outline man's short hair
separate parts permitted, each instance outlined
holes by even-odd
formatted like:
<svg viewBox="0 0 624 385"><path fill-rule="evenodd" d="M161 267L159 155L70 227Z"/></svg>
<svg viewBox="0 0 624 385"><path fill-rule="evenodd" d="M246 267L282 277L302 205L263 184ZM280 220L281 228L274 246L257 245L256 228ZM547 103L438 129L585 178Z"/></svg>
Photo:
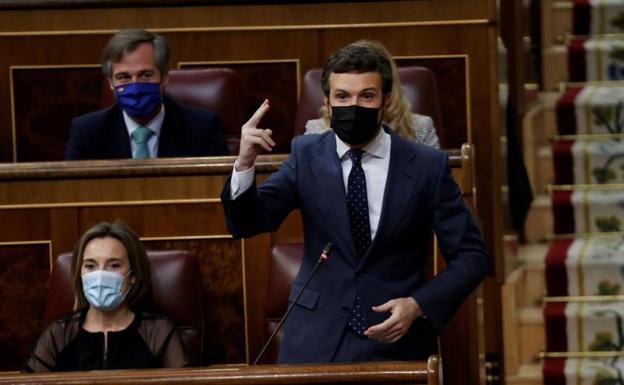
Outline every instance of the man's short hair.
<svg viewBox="0 0 624 385"><path fill-rule="evenodd" d="M389 61L375 50L367 47L353 45L349 45L336 51L328 58L323 69L322 78L322 89L325 96L329 96L330 89L329 80L331 73L348 73L353 72L357 73L374 72L380 73L382 82L382 92L384 95L391 92L393 80L391 66Z"/></svg>
<svg viewBox="0 0 624 385"><path fill-rule="evenodd" d="M102 53L101 61L102 65L102 71L107 78L111 78L113 74L112 68L112 64L120 62L125 54L133 52L141 43L149 43L153 45L155 63L162 76L166 75L169 69L170 53L170 47L168 42L164 36L141 29L125 29L119 31L109 40Z"/></svg>

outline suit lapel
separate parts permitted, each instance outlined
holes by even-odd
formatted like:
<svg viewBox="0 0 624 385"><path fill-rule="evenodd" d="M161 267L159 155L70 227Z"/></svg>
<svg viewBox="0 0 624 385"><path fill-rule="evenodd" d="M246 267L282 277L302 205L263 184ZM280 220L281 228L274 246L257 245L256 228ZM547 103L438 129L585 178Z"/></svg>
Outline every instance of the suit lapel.
<svg viewBox="0 0 624 385"><path fill-rule="evenodd" d="M115 159L132 158L130 140L127 127L125 125L122 111L117 104L113 111L113 120L111 124L111 139L110 146L108 150L108 157Z"/></svg>
<svg viewBox="0 0 624 385"><path fill-rule="evenodd" d="M334 133L326 134L325 139L318 145L318 152L315 157L311 159L311 167L313 176L318 193L321 205L325 207L325 217L328 218L328 225L334 227L348 249L348 253L352 258L347 258L349 263L355 266L356 262L353 258L356 254L354 244L352 238L346 202L346 195L343 178L341 164L336 153L336 145Z"/></svg>
<svg viewBox="0 0 624 385"><path fill-rule="evenodd" d="M384 190L384 195L381 214L375 237L366 253L360 262L358 269L363 268L373 255L376 254L375 250L380 242L386 237L386 234L391 234L402 219L402 215L407 212L407 206L411 203L409 198L413 192L412 185L414 177L413 175L415 168L412 164L416 156L416 153L407 142L394 133L391 133L391 147L388 173Z"/></svg>
<svg viewBox="0 0 624 385"><path fill-rule="evenodd" d="M179 133L180 133L179 126L181 125L181 121L179 118L179 112L177 107L178 106L167 98L164 99L165 110L165 114L160 134L157 152L158 157L173 157L179 155L182 144L182 138Z"/></svg>

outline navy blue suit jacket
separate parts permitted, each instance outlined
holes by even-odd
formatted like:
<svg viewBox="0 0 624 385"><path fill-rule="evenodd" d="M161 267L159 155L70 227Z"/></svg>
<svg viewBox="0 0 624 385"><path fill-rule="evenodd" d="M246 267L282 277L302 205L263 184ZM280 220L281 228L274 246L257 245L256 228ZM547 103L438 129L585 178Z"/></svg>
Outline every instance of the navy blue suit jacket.
<svg viewBox="0 0 624 385"><path fill-rule="evenodd" d="M275 231L290 211L299 207L302 216L305 242L303 263L291 291L291 301L315 264L322 249L328 241L334 242L335 248L330 258L317 272L290 315L284 327L284 336L278 361L284 363L315 362L330 362L338 345L357 292L364 310L394 298L412 296L420 306L426 317L417 319L407 333L398 342L391 344L372 342L376 360L420 360L437 351L436 335L470 293L490 270L490 262L479 231L448 168L448 157L438 150L404 140L395 134L391 134L390 162L378 230L369 250L361 260L357 259L350 229L342 171L337 152L334 132L321 135L300 136L293 140L291 154L278 170L259 186L254 186L232 201L228 179L221 197L226 213L228 230L236 237L248 237L260 232ZM449 267L427 282L424 266L433 230ZM365 315L369 326L382 322L390 315L367 310Z"/></svg>
<svg viewBox="0 0 624 385"><path fill-rule="evenodd" d="M223 135L223 129L217 115L210 111L184 106L166 97L164 99L165 115L160 134L157 157L189 157L225 155L229 154ZM116 103L110 107L80 116L72 120L70 131L70 138L66 147L65 158L71 160L94 159L115 159L132 158L130 140L127 129L124 122L121 108Z"/></svg>

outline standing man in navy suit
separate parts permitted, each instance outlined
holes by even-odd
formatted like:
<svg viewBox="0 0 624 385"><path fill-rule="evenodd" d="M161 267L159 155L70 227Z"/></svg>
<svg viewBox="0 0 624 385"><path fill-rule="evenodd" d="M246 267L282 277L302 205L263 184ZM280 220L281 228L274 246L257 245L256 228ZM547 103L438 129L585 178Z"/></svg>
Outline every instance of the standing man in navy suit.
<svg viewBox="0 0 624 385"><path fill-rule="evenodd" d="M317 272L293 309L286 323L278 361L282 363L370 361L375 360L420 360L437 351L437 334L461 304L490 270L490 262L479 231L450 173L447 156L435 149L404 140L380 123L393 85L390 63L374 51L364 47L349 46L334 52L323 69L322 84L326 104L331 115L331 131L324 134L301 136L293 139L291 154L278 170L259 186L255 184L254 161L261 150L271 151L274 146L271 130L258 128L259 121L270 107L266 100L243 127L240 151L231 177L226 183L221 198L224 205L229 231L236 237L250 237L260 232L275 231L290 211L301 209L305 242L304 259L291 291L292 300L315 265L319 252L328 241L335 243L332 255ZM430 280L425 275L425 261L432 232L436 234L448 268Z"/></svg>
<svg viewBox="0 0 624 385"><path fill-rule="evenodd" d="M168 79L170 53L169 44L163 36L140 29L126 29L118 32L110 39L102 54L102 70L116 96L116 103L110 107L81 116L73 119L65 155L65 159L98 159L208 156L229 154L223 136L223 130L217 115L212 112L182 105L163 95Z"/></svg>

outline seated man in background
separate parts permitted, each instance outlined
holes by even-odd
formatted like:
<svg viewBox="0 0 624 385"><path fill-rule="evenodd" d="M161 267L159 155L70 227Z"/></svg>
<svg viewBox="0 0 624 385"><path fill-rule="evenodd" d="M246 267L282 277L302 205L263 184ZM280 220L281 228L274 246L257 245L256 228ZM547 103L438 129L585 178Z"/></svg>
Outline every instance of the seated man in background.
<svg viewBox="0 0 624 385"><path fill-rule="evenodd" d="M70 137L64 158L72 160L95 159L177 157L227 155L228 151L224 139L223 130L217 115L210 111L184 106L165 96L164 92L168 79L170 53L169 44L163 36L140 29L126 29L118 32L109 40L102 54L102 70L116 96L116 103L109 107L73 119L70 131Z"/></svg>

